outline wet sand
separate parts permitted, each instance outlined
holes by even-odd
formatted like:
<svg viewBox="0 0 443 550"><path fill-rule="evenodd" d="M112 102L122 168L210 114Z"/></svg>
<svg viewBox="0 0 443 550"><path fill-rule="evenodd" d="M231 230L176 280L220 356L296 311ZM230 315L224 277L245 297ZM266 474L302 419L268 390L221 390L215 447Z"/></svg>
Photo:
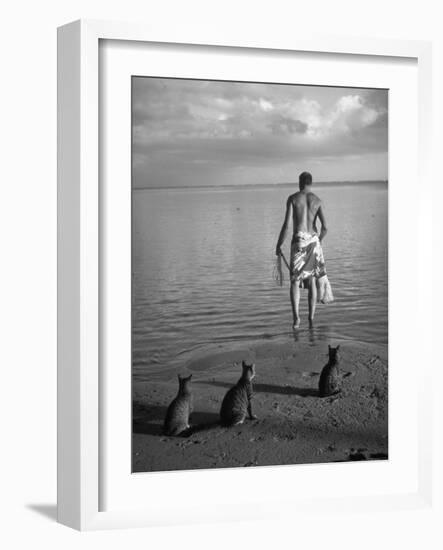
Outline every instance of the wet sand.
<svg viewBox="0 0 443 550"><path fill-rule="evenodd" d="M327 344L310 345L291 342L283 345L272 343L256 345L236 351L222 353L200 358L190 363L182 372L193 372L194 411L191 416L192 432L186 436L168 437L162 435L162 426L167 407L177 392L177 374L169 372L148 382L135 382L133 386L133 471L137 472L312 463L324 463L337 461L383 459L388 458L388 373L386 348L342 343L340 368L342 380L342 391L334 397L320 398L317 391L320 372L327 361ZM259 418L231 428L220 427L219 410L224 394L240 378L242 359L255 363L253 412Z"/></svg>

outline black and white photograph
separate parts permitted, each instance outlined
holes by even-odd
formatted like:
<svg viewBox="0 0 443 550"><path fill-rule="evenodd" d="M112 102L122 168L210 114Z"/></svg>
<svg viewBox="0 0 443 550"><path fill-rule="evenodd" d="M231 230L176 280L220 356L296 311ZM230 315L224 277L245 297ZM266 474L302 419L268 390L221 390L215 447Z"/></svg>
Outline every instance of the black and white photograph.
<svg viewBox="0 0 443 550"><path fill-rule="evenodd" d="M388 459L388 90L300 84L218 81L132 76L132 90L132 472L143 472L286 465Z"/></svg>

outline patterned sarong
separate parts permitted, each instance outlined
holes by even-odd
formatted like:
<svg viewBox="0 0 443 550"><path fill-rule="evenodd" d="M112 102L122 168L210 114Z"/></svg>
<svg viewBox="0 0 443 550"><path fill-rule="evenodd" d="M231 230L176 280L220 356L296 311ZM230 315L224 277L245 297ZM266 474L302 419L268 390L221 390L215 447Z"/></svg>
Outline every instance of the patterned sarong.
<svg viewBox="0 0 443 550"><path fill-rule="evenodd" d="M318 293L318 302L327 303L334 301L329 281L326 274L325 262L321 245L317 234L312 234L304 232L298 232L292 240L291 247L290 269L292 282L299 282L300 287L308 288L312 277L315 277Z"/></svg>

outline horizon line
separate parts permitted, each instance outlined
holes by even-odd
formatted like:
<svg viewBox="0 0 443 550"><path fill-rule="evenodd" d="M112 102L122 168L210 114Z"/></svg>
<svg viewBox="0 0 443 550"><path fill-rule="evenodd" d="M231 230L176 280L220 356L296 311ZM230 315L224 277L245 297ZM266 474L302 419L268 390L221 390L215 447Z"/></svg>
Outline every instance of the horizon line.
<svg viewBox="0 0 443 550"><path fill-rule="evenodd" d="M291 186L297 186L299 182L277 182L275 183L263 183L241 184L202 185L189 185L155 186L139 187L131 186L132 190L150 190L173 189L206 189L229 188L266 187ZM360 184L383 183L388 184L389 179L370 179L368 180L341 180L323 181L315 182L313 186L321 185L354 184Z"/></svg>

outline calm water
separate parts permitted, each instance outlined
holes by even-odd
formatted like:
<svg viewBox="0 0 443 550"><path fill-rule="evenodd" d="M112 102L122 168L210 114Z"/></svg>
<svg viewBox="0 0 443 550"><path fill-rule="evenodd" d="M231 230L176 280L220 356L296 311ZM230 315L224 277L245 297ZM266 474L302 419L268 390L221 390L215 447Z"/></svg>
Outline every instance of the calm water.
<svg viewBox="0 0 443 550"><path fill-rule="evenodd" d="M273 280L274 250L283 219L285 200L294 189L282 186L271 188L137 190L133 191L133 373L136 380L163 369L181 367L194 358L209 352L243 346L252 341L268 339L287 341L293 337L287 279L283 288L278 287ZM388 202L387 186L383 184L355 184L351 185L316 186L316 192L324 202L329 231L324 243L326 266L336 300L332 305L318 305L314 332L302 328L294 338L312 343L318 340L347 340L387 345L388 336L387 222ZM306 291L301 296L302 323L307 324ZM288 257L290 234L283 249Z"/></svg>

